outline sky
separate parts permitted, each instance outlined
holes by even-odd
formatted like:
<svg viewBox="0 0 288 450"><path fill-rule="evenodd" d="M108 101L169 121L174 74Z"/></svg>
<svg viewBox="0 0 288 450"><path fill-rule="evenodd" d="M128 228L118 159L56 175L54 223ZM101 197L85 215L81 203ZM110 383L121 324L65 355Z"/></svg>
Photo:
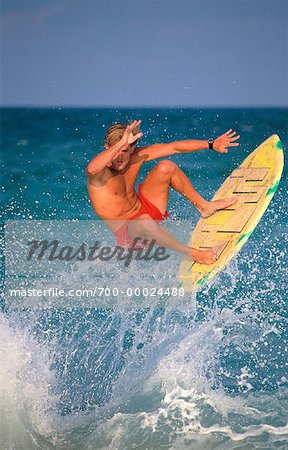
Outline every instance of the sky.
<svg viewBox="0 0 288 450"><path fill-rule="evenodd" d="M1 0L1 106L55 106L112 107L165 107L288 106L288 0Z"/></svg>

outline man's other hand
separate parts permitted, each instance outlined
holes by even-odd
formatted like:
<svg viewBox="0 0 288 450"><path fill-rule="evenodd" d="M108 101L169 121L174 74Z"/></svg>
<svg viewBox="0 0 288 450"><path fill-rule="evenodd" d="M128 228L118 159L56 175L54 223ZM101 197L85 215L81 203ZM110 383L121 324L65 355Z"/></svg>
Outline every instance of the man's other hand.
<svg viewBox="0 0 288 450"><path fill-rule="evenodd" d="M139 132L139 127L141 123L141 120L137 120L139 121L135 121L129 125L127 127L121 139L121 143L123 143L123 145L130 145L134 143L136 141L143 136L143 133Z"/></svg>
<svg viewBox="0 0 288 450"><path fill-rule="evenodd" d="M215 139L213 146L214 150L220 153L228 153L227 147L232 147L239 146L239 143L234 141L237 141L240 137L240 135L236 135L236 132L231 129L227 131L227 132Z"/></svg>

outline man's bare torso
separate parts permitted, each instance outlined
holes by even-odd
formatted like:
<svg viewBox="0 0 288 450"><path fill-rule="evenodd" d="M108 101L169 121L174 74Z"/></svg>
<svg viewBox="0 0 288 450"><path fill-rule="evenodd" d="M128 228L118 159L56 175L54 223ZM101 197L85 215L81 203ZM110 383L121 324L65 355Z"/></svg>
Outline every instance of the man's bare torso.
<svg viewBox="0 0 288 450"><path fill-rule="evenodd" d="M116 222L126 220L138 212L141 207L141 203L135 191L134 186L143 161L137 159L132 157L126 169L121 173L107 167L100 173L89 177L88 182L88 192L92 206L97 215L108 224L111 229L115 231L121 226L122 222Z"/></svg>

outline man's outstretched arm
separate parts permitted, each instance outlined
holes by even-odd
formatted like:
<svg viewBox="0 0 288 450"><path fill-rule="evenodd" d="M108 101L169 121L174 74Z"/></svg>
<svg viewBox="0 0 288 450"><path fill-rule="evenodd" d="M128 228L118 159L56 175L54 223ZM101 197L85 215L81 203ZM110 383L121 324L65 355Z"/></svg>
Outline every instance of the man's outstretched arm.
<svg viewBox="0 0 288 450"><path fill-rule="evenodd" d="M209 149L209 145L207 140L184 140L168 143L158 144L154 144L150 146L144 148L140 148L137 153L147 161L148 161L175 154L188 153L200 150ZM220 153L228 153L227 147L232 147L240 145L237 141L240 136L235 134L237 133L231 129L225 133L214 140L213 146L213 150L214 150Z"/></svg>

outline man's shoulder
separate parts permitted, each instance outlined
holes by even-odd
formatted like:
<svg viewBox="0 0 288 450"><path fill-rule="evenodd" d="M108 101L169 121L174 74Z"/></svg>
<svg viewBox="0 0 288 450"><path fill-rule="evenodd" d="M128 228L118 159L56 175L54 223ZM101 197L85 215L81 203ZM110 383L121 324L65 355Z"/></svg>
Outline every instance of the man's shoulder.
<svg viewBox="0 0 288 450"><path fill-rule="evenodd" d="M112 173L110 169L106 167L105 168L99 171L94 174L87 174L89 182L91 184L100 186L106 182L112 175Z"/></svg>
<svg viewBox="0 0 288 450"><path fill-rule="evenodd" d="M140 153L146 149L147 149L151 146L143 146L139 147L136 147L133 154L135 154Z"/></svg>
<svg viewBox="0 0 288 450"><path fill-rule="evenodd" d="M142 146L136 148L131 156L131 160L135 163L141 163L145 162L146 157L145 156L146 153L144 152L151 146Z"/></svg>

